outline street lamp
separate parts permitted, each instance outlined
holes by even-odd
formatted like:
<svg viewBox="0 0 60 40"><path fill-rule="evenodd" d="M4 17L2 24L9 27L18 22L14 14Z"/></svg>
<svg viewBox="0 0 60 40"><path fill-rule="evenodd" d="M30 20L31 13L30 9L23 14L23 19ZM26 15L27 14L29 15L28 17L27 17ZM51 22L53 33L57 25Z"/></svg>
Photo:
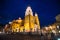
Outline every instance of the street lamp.
<svg viewBox="0 0 60 40"><path fill-rule="evenodd" d="M52 29L52 26L48 27L51 29Z"/></svg>
<svg viewBox="0 0 60 40"><path fill-rule="evenodd" d="M60 34L60 29L59 32Z"/></svg>
<svg viewBox="0 0 60 40"><path fill-rule="evenodd" d="M45 27L46 30L48 30L48 27Z"/></svg>
<svg viewBox="0 0 60 40"><path fill-rule="evenodd" d="M59 26L56 27L59 29Z"/></svg>

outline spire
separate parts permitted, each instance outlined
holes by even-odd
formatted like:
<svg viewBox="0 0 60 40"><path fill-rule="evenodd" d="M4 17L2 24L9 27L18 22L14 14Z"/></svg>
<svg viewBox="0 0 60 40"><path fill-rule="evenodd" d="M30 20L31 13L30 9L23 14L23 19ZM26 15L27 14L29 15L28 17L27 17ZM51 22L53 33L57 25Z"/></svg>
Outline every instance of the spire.
<svg viewBox="0 0 60 40"><path fill-rule="evenodd" d="M37 12L36 14L35 12L35 16L38 16Z"/></svg>
<svg viewBox="0 0 60 40"><path fill-rule="evenodd" d="M21 20L21 17L17 18Z"/></svg>
<svg viewBox="0 0 60 40"><path fill-rule="evenodd" d="M25 13L25 16L30 14L31 15L33 16L33 14L32 10L30 6L28 6Z"/></svg>
<svg viewBox="0 0 60 40"><path fill-rule="evenodd" d="M39 14L35 13L35 21L38 26L37 28L40 29L40 25L38 15Z"/></svg>

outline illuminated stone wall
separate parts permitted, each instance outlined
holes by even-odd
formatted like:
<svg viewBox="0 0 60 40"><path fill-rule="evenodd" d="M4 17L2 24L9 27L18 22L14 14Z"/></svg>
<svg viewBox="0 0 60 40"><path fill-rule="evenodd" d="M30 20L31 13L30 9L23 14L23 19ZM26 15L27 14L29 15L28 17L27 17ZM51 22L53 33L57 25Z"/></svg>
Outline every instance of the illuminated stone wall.
<svg viewBox="0 0 60 40"><path fill-rule="evenodd" d="M28 6L25 13L25 17L23 21L19 16L19 19L15 20L13 20L11 24L12 32L24 32L22 31L29 32L35 32L38 28L40 31L40 25L39 21L38 16L36 13L34 17L33 14L32 10L30 6Z"/></svg>

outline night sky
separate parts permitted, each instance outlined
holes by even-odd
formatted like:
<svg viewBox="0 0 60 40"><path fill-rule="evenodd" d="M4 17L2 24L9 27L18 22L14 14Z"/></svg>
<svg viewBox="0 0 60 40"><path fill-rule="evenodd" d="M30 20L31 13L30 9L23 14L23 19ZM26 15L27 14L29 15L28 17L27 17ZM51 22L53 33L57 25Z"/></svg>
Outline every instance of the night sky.
<svg viewBox="0 0 60 40"><path fill-rule="evenodd" d="M60 13L60 4L59 0L0 0L0 23L4 24L8 23L8 22L13 20L14 19L18 19L16 18L21 17L23 20L27 6L31 6L33 13L37 12L38 14L41 25L41 26L45 26L53 23L57 20L54 19L56 18L54 17Z"/></svg>

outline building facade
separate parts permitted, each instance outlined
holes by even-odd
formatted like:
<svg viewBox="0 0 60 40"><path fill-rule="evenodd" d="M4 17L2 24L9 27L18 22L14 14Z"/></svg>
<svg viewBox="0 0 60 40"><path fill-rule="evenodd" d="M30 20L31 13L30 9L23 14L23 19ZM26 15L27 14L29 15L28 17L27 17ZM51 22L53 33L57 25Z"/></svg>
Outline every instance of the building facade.
<svg viewBox="0 0 60 40"><path fill-rule="evenodd" d="M38 15L36 12L34 16L33 17L33 12L30 6L28 6L25 12L25 16L24 19L21 19L20 16L17 20L13 20L11 24L10 25L12 32L35 32L39 30L40 30L40 25Z"/></svg>

